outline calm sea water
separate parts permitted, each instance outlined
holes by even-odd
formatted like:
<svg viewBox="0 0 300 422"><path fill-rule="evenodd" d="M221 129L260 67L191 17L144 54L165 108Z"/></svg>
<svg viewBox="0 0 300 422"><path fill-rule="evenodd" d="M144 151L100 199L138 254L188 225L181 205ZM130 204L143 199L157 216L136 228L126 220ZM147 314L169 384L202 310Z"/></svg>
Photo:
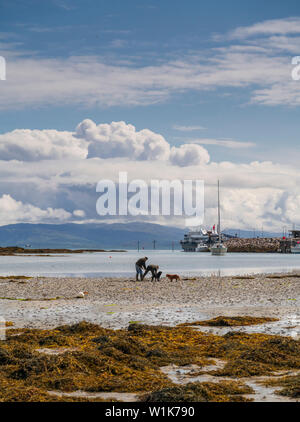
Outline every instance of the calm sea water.
<svg viewBox="0 0 300 422"><path fill-rule="evenodd" d="M21 275L44 276L83 276L87 277L108 276L135 276L135 262L139 257L148 256L148 263L158 264L163 273L176 273L184 275L208 275L212 274L229 275L237 275L269 272L288 272L294 270L300 270L300 255L286 254L262 254L240 253L230 253L223 257L212 256L208 253L185 253L180 251L150 250L145 250L141 252L131 251L120 253L90 253L44 256L0 256L0 275Z"/></svg>

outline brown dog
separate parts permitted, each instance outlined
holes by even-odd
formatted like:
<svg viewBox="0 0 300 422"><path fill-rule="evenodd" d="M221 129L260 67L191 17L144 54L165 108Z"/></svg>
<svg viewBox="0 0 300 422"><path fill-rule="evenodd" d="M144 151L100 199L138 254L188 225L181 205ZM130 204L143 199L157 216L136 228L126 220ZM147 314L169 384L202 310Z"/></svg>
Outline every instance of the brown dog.
<svg viewBox="0 0 300 422"><path fill-rule="evenodd" d="M166 276L169 280L170 281L172 282L174 279L177 281L181 280L180 279L179 275L175 274L166 274Z"/></svg>

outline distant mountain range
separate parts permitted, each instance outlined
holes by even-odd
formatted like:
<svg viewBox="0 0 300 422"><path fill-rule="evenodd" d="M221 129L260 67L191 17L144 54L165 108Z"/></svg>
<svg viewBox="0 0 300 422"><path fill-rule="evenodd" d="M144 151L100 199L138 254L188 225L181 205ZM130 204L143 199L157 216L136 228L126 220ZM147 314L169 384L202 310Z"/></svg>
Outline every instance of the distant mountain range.
<svg viewBox="0 0 300 422"><path fill-rule="evenodd" d="M137 249L138 241L141 249L153 249L153 242L154 240L156 249L171 249L174 241L174 249L182 249L179 242L183 237L184 233L187 233L187 229L184 229L156 224L136 222L132 223L118 223L108 224L104 223L94 224L26 224L27 223L0 226L0 246L17 246L24 247L29 244L32 248L67 248L71 249L75 248L96 249ZM225 233L233 235L237 234L241 237L254 237L254 232L235 229L225 230ZM269 233L264 233L264 237L281 237L282 233ZM256 231L255 235L261 237L261 232Z"/></svg>
<svg viewBox="0 0 300 422"><path fill-rule="evenodd" d="M137 249L139 240L140 248L149 249L153 249L153 242L154 240L156 249L171 249L174 241L174 249L181 249L180 242L186 230L173 227L164 226L156 224L135 222L123 224L119 223L108 224L104 223L96 224L24 224L26 223L0 226L0 246L19 246L24 247L29 244L32 248L67 248L71 249L75 248L102 249Z"/></svg>

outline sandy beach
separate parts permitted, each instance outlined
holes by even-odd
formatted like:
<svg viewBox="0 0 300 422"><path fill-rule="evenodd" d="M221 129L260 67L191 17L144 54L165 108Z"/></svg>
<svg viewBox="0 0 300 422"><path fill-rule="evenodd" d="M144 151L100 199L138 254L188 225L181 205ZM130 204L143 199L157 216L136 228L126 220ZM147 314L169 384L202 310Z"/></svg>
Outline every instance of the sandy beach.
<svg viewBox="0 0 300 422"><path fill-rule="evenodd" d="M139 283L130 278L40 278L19 279L11 277L0 280L0 303L1 315L5 320L13 322L15 327L42 328L51 328L63 324L70 324L84 320L95 323L107 328L126 328L130 322L137 321L141 323L175 325L181 323L195 321L221 315L245 315L279 317L280 323L266 324L254 328L273 334L290 335L291 329L299 333L300 313L300 275L292 274L267 274L245 277L200 277L190 278L182 276L181 282L170 282L165 279L153 283L147 280ZM87 295L82 299L76 298L79 291L88 291Z"/></svg>

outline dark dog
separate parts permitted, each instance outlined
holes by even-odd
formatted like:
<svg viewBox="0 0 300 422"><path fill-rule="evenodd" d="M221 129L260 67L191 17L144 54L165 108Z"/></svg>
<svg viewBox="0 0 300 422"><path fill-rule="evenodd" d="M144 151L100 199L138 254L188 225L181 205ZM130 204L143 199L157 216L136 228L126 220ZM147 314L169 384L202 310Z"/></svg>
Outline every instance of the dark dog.
<svg viewBox="0 0 300 422"><path fill-rule="evenodd" d="M148 272L152 272L151 273L152 276L151 281L159 281L159 279L161 275L162 271L158 272L159 267L160 266L156 265L151 264L153 265L148 265L146 270L144 274L142 279L144 279Z"/></svg>
<svg viewBox="0 0 300 422"><path fill-rule="evenodd" d="M155 277L155 280L158 281L159 281L162 274L162 271L161 271L157 272L157 273Z"/></svg>

